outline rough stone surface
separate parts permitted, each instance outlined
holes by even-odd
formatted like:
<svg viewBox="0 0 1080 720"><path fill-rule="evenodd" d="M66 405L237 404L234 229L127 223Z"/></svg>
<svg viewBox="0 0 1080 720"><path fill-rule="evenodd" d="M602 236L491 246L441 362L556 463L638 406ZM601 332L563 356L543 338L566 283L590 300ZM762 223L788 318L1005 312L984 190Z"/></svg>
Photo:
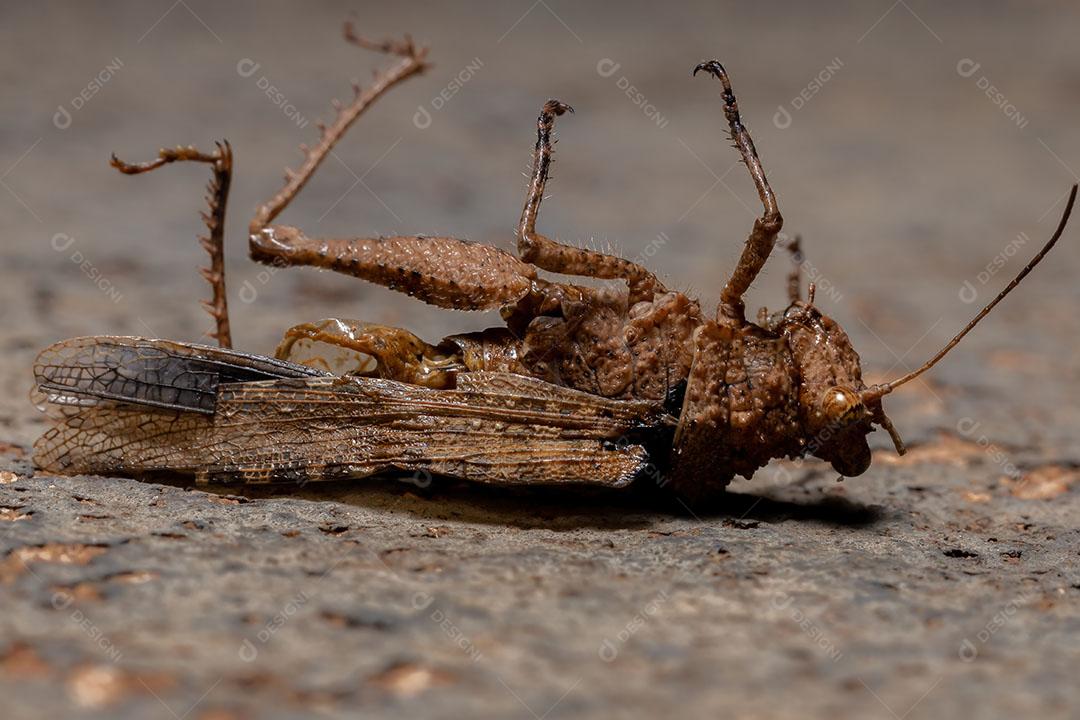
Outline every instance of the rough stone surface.
<svg viewBox="0 0 1080 720"><path fill-rule="evenodd" d="M710 308L752 222L753 190L722 135L718 88L688 70L706 56L724 60L791 232L802 232L822 308L846 327L874 379L894 377L932 353L985 302L1050 232L1080 162L1075 106L1080 10L1075 4L877 3L592 8L552 0L480 6L297 6L187 1L99 6L48 2L4 8L0 34L6 121L0 131L0 608L0 693L4 717L200 718L383 717L1075 717L1080 713L1080 515L1080 316L1076 314L1080 227L1073 227L1051 259L931 376L886 402L912 453L898 460L882 436L869 473L840 483L821 463L777 464L734 486L721 506L688 508L650 493L509 492L438 481L425 488L385 481L268 494L235 487L202 490L115 478L33 476L28 451L43 422L26 400L35 350L62 337L109 332L197 340L210 321L194 302L208 291L194 271L202 168L169 167L137 180L111 172L105 158L148 159L159 145L231 139L238 162L227 232L230 299L238 347L268 352L286 326L334 314L405 326L430 339L495 323L493 316L443 312L349 278L300 269L271 274L243 258L247 211L277 188L281 169L314 134L314 121L374 60L338 41L338 24L352 9L371 35L408 30L433 45L434 70L398 90L364 118L282 220L318 234L413 232L456 235L511 248L538 106L554 94L579 112L560 119L555 178L538 226L544 233L642 258L673 287L692 287ZM787 259L774 257L751 300L780 306ZM108 64L112 76L77 99ZM236 69L245 58L260 66L247 76ZM431 124L411 122L422 106Z"/></svg>

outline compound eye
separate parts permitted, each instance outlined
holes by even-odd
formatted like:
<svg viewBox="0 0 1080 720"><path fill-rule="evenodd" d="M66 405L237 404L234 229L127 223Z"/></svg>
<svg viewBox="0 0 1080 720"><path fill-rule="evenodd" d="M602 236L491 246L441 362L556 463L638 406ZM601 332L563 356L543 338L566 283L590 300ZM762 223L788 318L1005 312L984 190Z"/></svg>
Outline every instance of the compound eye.
<svg viewBox="0 0 1080 720"><path fill-rule="evenodd" d="M821 406L826 422L832 427L845 427L865 417L866 410L858 392L850 388L842 386L834 386L825 391L822 397Z"/></svg>

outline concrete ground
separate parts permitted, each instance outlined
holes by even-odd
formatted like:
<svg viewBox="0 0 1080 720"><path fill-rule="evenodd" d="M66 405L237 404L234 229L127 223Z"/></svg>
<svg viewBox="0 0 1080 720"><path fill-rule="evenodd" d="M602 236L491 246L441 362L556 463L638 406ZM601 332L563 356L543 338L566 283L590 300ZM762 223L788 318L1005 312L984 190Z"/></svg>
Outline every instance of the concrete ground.
<svg viewBox="0 0 1080 720"><path fill-rule="evenodd" d="M881 436L872 469L842 483L820 462L777 464L734 486L718 508L689 508L638 494L511 492L440 481L425 489L386 480L270 494L229 487L203 491L118 478L34 476L28 449L44 424L27 399L33 354L58 338L109 332L196 341L208 327L195 233L205 167L173 167L136 179L107 168L108 153L148 160L160 145L230 139L238 158L227 231L229 285L237 347L268 353L285 327L331 314L405 326L429 338L497 323L497 317L441 311L349 278L300 269L268 275L245 258L243 236L251 208L278 189L282 170L353 76L364 79L379 60L340 41L340 22L351 15L372 36L408 31L431 46L435 69L397 89L362 119L283 219L321 234L442 232L511 248L539 104L555 95L578 110L559 122L560 151L540 227L550 235L644 259L671 284L713 304L757 211L752 186L725 140L716 83L688 75L695 62L715 56L725 62L791 232L802 233L822 308L846 327L872 379L895 377L928 357L1001 288L1051 232L1080 166L1080 54L1076 3L674 3L578 4L555 0L490 3L272 3L160 0L101 4L45 2L0 7L0 78L6 118L0 129L0 607L0 685L5 717L201 718L370 717L751 717L915 718L1080 716L1080 586L1079 227L1071 228L1052 257L928 378L888 398L888 410L913 450L900 460ZM781 306L787 262L777 257L752 290L752 303Z"/></svg>

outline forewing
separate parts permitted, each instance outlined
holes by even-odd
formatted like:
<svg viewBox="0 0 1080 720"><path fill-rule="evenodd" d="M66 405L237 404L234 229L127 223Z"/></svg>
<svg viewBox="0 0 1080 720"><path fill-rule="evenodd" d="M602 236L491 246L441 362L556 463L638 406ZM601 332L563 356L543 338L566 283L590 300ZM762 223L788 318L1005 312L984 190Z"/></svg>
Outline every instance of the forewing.
<svg viewBox="0 0 1080 720"><path fill-rule="evenodd" d="M62 474L104 474L136 475L153 471L170 471L189 474L196 474L205 462L213 462L214 458L200 455L199 449L207 446L214 432L214 416L192 411L181 411L102 400L91 404L62 406L59 412L51 413L52 424L34 444L34 464L43 471Z"/></svg>
<svg viewBox="0 0 1080 720"><path fill-rule="evenodd" d="M44 401L57 405L91 405L110 400L161 408L214 414L218 386L222 384L280 378L325 376L323 371L271 358L208 346L132 337L97 336L70 339L55 344L39 353L34 366L35 381Z"/></svg>
<svg viewBox="0 0 1080 720"><path fill-rule="evenodd" d="M622 486L649 461L644 448L628 439L637 432L673 420L646 404L607 400L521 376L499 373L464 373L456 390L435 390L389 380L370 378L280 381L234 385L223 390L215 425L222 447L236 448L223 472L241 474L246 481L353 477L391 469L450 475L476 481L499 483L553 483L587 482Z"/></svg>
<svg viewBox="0 0 1080 720"><path fill-rule="evenodd" d="M37 444L35 457L42 469L73 473L83 472L136 474L159 470L193 473L199 478L261 482L301 481L360 477L389 470L450 475L481 482L553 484L579 482L618 486L627 484L649 461L644 447L628 439L647 429L670 425L674 421L648 404L605 399L520 376L497 373L462 373L457 390L435 390L383 379L316 377L218 384L211 416L200 409L186 411L98 399L94 405L71 405Z"/></svg>

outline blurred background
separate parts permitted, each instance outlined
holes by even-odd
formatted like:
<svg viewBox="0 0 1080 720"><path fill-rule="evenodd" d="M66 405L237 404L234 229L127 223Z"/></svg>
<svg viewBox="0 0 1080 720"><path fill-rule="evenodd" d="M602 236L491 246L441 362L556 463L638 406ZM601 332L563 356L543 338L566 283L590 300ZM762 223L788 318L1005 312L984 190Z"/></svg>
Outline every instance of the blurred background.
<svg viewBox="0 0 1080 720"><path fill-rule="evenodd" d="M364 82L385 59L342 42L342 21L350 17L370 37L410 34L431 48L432 70L395 89L360 120L281 219L315 234L441 233L510 247L523 200L538 107L549 96L570 102L578 113L561 119L557 160L539 225L550 236L643 259L668 282L712 306L759 208L752 185L727 142L716 81L689 75L695 62L714 57L725 63L786 220L785 232L802 234L820 305L849 331L870 372L894 374L930 355L999 288L1051 231L1080 163L1080 133L1075 132L1080 71L1074 34L1080 11L1074 3L922 3L909 0L849 3L561 3L556 0L481 3L249 2L5 3L0 10L0 71L6 118L0 129L0 229L2 233L3 383L20 399L33 351L59 338L100 332L198 340L211 324L196 302L209 292L196 269L205 256L196 244L206 167L178 165L132 179L106 165L111 151L128 161L150 160L161 145L233 143L236 160L226 239L229 298L236 346L267 353L291 324L333 315L406 326L428 338L498 323L498 317L445 312L348 277L299 268L271 275L247 259L245 232L253 208L280 188L283 168L299 163L298 144L312 141L333 97L349 98L354 77ZM984 379L990 386L1030 372L1029 389L1055 397L1076 388L1078 242L1069 236L1050 261L932 377L962 383L994 354L1008 353L1005 374ZM753 289L750 305L781 306L788 258L778 253ZM17 426L25 406L17 400L4 420ZM991 276L986 266L999 257L1009 264Z"/></svg>
<svg viewBox="0 0 1080 720"><path fill-rule="evenodd" d="M374 38L408 32L430 48L434 69L394 90L360 120L281 219L317 234L442 233L510 247L523 199L538 106L552 96L578 109L558 124L559 152L539 226L552 237L645 259L672 286L692 291L711 307L759 210L752 185L727 142L716 81L689 77L694 63L713 56L725 63L791 233L802 234L821 307L847 327L870 370L896 372L929 356L977 307L959 298L967 281L985 301L1050 231L1080 164L1080 133L1075 132L1080 69L1074 34L1080 11L1073 3L665 3L521 3L163 2L4 4L0 10L0 74L7 117L0 128L0 213L5 386L21 399L31 353L58 338L99 332L197 340L211 325L197 303L209 290L194 269L205 260L196 243L206 167L177 165L137 179L120 175L106 164L111 151L128 161L150 160L161 145L233 143L236 163L226 236L228 280L235 344L267 353L291 324L334 315L407 326L429 339L495 324L498 317L445 312L347 277L298 268L272 275L246 259L245 229L254 207L280 188L283 168L299 163L298 144L312 141L333 97L349 98L351 79L366 81L384 59L341 41L343 19ZM996 351L1031 354L1039 387L1053 397L1076 387L1076 284L1080 247L1067 239L1049 262L934 377L959 381ZM781 306L788 259L778 254L754 287L750 305ZM1005 252L1011 264L993 277L978 274ZM17 427L24 405L16 401L5 420Z"/></svg>
<svg viewBox="0 0 1080 720"><path fill-rule="evenodd" d="M236 157L226 236L229 301L236 347L267 354L290 325L333 315L407 327L429 340L499 323L498 316L444 311L352 278L303 268L271 273L247 259L245 232L254 207L276 192L336 98L387 60L342 41L344 19L372 38L409 34L430 48L431 71L394 89L362 117L280 220L319 235L447 234L512 249L541 103L559 97L578 111L559 120L555 168L538 226L548 236L637 258L711 309L760 210L751 182L727 140L717 81L689 74L699 60L724 62L791 234L801 234L819 306L847 329L872 381L896 376L926 360L1017 272L1051 233L1080 170L1080 4L1073 2L597 2L518 0L485 3L154 0L88 3L0 3L0 443L11 478L29 472L26 449L43 427L27 399L34 353L62 337L108 333L199 341L212 323L197 301L209 296L197 237L208 169L191 163L129 178L108 167L110 152L128 161L150 161L161 146L230 140ZM309 491L309 500L238 501L121 480L33 478L9 486L0 520L36 518L13 526L27 546L68 538L111 544L109 554L83 568L51 565L19 580L0 664L15 684L28 664L23 638L64 672L76 667L61 698L47 673L22 712L110 707L117 687L140 694L128 717L195 707L208 719L219 700L284 718L296 709L390 697L384 710L427 687L446 688L433 705L529 716L609 713L613 702L667 713L673 707L791 716L900 717L1024 713L1066 717L1075 689L1076 500L1080 375L1080 226L1073 226L1045 264L930 376L889 398L888 409L917 454L899 463L886 451L865 476L842 484L813 464L736 483L730 519L657 517L635 509L580 516L573 496L543 507L509 501L492 511L481 492L429 501L402 490ZM48 604L57 583L82 581L113 599L80 606L128 656L107 666L93 637ZM236 646L279 615L284 602L319 585L311 603L254 664L236 663ZM789 260L778 252L753 287L748 306L782 307ZM658 601L663 607L609 666L597 633L614 638ZM119 589L99 577L105 567L122 576L142 567L159 581ZM1051 489L1018 493L1016 467L1041 469ZM487 660L464 655L435 613L443 611ZM1005 611L1021 617L989 643L976 634ZM410 594L415 583L439 597L434 611ZM962 642L977 636L979 664L969 665ZM173 685L131 674L156 667ZM345 567L325 562L357 548Z"/></svg>

